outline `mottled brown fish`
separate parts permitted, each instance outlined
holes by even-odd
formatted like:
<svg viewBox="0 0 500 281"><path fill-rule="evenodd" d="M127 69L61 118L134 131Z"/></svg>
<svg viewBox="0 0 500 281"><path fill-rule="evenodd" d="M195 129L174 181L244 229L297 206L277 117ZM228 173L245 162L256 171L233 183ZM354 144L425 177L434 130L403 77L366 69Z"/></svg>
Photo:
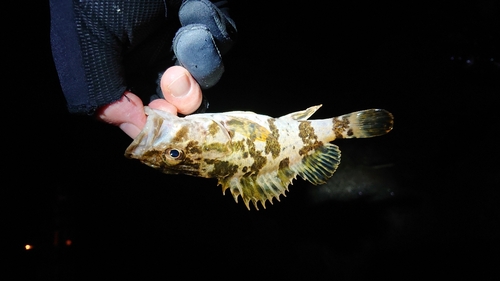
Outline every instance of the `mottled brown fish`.
<svg viewBox="0 0 500 281"><path fill-rule="evenodd" d="M334 174L340 162L340 149L330 142L336 139L376 137L387 133L393 129L393 115L387 111L380 109L369 109L332 118L317 120L308 120L322 105L318 105L277 118L251 112L237 111L221 113L205 113L179 117L169 113L145 107L148 116L146 126L125 151L125 157L137 159L149 166L160 170L168 174L184 174L201 177L218 179L218 184L222 186L223 194L229 188L236 202L240 195L248 209L250 200L258 211L258 201L265 208L266 201L272 202L273 198L279 199L279 195L284 195L293 179L298 175L314 184L323 184Z"/></svg>

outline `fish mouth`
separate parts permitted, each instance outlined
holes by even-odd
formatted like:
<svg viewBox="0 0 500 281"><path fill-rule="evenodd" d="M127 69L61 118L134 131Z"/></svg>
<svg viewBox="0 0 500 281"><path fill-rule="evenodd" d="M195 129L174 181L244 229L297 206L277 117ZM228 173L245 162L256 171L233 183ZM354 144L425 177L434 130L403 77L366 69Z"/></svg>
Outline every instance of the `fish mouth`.
<svg viewBox="0 0 500 281"><path fill-rule="evenodd" d="M150 147L154 147L154 143L156 139L161 139L162 135L161 133L165 127L178 117L166 112L161 111L152 109L145 105L144 109L147 116L146 123L140 133L136 136L132 142L125 151L125 156L128 158L133 158L137 159L141 158L141 154L148 153L146 148Z"/></svg>
<svg viewBox="0 0 500 281"><path fill-rule="evenodd" d="M124 154L126 158L133 159L139 159L142 157L139 157L145 153L145 145L143 141L142 141L144 137L145 133L141 132L126 149Z"/></svg>
<svg viewBox="0 0 500 281"><path fill-rule="evenodd" d="M154 141L158 136L154 135L155 130L150 129L155 127L154 120L148 117L146 124L141 132L137 135L126 149L124 154L126 158L135 159L141 159L144 155L148 153L148 147L153 147Z"/></svg>

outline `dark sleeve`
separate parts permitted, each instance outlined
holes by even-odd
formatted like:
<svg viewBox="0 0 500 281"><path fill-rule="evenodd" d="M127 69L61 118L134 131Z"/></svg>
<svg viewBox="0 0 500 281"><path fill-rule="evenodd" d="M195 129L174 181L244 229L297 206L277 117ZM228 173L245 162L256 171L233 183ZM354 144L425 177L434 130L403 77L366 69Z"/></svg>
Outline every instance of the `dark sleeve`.
<svg viewBox="0 0 500 281"><path fill-rule="evenodd" d="M68 1L50 0L51 24L51 44L53 57L58 74L61 86L66 99L69 111L73 113L79 112L82 113L91 113L97 108L98 104L91 95L82 56L82 50L79 36L77 32L75 16L73 6L73 1Z"/></svg>
<svg viewBox="0 0 500 281"><path fill-rule="evenodd" d="M68 110L72 113L93 114L98 107L117 101L127 88L134 89L134 84L152 84L151 89L154 94L158 70L167 67L166 63L171 59L171 38L169 34L165 2L161 0L100 1L56 0L50 0L51 22L51 41L53 57L67 104ZM144 90L138 85L138 95L145 100L149 99L140 96L149 89Z"/></svg>

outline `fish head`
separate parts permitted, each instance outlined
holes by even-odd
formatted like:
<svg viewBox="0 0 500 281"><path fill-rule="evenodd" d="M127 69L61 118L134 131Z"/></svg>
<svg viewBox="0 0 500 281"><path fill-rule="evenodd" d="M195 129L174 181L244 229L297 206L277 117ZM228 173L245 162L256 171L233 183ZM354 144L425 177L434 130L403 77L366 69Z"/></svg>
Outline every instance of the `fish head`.
<svg viewBox="0 0 500 281"><path fill-rule="evenodd" d="M223 159L231 154L231 138L227 130L219 123L203 114L198 114L182 118L166 112L145 107L145 111L148 116L145 127L129 146L124 153L127 158L136 159L149 166L158 169L167 174L185 174L194 176L209 177L215 161Z"/></svg>

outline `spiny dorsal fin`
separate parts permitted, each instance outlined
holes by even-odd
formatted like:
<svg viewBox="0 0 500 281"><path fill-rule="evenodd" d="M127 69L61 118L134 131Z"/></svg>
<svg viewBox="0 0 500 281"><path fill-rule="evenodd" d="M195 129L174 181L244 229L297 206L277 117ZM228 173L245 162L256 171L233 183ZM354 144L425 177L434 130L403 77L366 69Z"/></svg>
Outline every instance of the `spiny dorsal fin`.
<svg viewBox="0 0 500 281"><path fill-rule="evenodd" d="M285 115L279 118L284 120L288 119L297 121L302 120L306 120L316 112L322 105L321 104L319 105L313 106L301 111L295 112Z"/></svg>

